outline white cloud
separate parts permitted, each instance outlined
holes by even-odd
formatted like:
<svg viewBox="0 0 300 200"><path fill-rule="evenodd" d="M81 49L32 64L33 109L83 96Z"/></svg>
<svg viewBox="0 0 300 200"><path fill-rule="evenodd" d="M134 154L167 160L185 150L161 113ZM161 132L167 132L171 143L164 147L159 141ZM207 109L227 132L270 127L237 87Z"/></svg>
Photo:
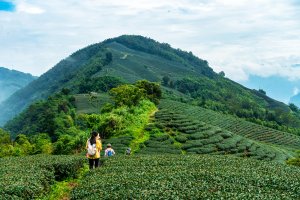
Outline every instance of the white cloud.
<svg viewBox="0 0 300 200"><path fill-rule="evenodd" d="M19 12L23 12L29 14L41 14L45 12L42 8L29 4L30 3L20 2L22 3L18 3L17 6L17 11Z"/></svg>
<svg viewBox="0 0 300 200"><path fill-rule="evenodd" d="M47 1L29 0L14 0L18 11L14 13L0 13L0 65L39 75L73 52L87 45L124 34L138 34L153 38L161 42L168 42L174 47L193 52L199 57L207 60L216 71L224 71L228 77L237 81L246 80L250 74L262 76L271 76L275 75L285 77L291 80L300 79L300 70L294 65L300 63L299 47L300 43L300 16L299 9L293 0L242 0L238 1L232 0L164 0L87 0L83 1L71 0L66 1L56 0Z"/></svg>

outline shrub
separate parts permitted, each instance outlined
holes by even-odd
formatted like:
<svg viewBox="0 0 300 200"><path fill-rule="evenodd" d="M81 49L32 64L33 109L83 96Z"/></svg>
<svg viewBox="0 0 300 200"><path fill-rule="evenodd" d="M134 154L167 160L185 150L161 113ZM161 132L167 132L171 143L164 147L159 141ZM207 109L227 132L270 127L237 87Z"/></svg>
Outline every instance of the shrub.
<svg viewBox="0 0 300 200"><path fill-rule="evenodd" d="M177 135L175 138L175 140L181 143L185 143L187 141L187 137L186 137L182 135Z"/></svg>
<svg viewBox="0 0 300 200"><path fill-rule="evenodd" d="M79 169L83 166L83 162L84 158L75 156L55 156L38 155L34 156L28 156L24 157L12 158L4 158L0 159L0 194L1 198L8 199L33 199L38 197L43 194L48 192L52 183L56 180L62 180L69 177L76 177Z"/></svg>
<svg viewBox="0 0 300 200"><path fill-rule="evenodd" d="M192 198L201 199L298 199L300 194L299 190L300 186L299 178L300 168L292 167L276 163L272 163L266 162L227 156L189 155L142 155L144 156L117 157L107 160L102 167L89 173L82 181L71 193L70 200L89 199L194 199Z"/></svg>

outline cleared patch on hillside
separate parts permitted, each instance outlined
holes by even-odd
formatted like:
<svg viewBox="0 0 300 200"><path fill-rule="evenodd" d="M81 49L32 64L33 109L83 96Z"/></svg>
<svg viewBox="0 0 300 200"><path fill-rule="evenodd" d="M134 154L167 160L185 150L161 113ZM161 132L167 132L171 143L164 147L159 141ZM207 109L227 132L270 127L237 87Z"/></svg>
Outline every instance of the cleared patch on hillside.
<svg viewBox="0 0 300 200"><path fill-rule="evenodd" d="M106 93L93 93L89 94L78 94L73 96L75 96L75 100L76 110L78 114L85 113L100 113L101 108L104 104L112 102L108 94Z"/></svg>

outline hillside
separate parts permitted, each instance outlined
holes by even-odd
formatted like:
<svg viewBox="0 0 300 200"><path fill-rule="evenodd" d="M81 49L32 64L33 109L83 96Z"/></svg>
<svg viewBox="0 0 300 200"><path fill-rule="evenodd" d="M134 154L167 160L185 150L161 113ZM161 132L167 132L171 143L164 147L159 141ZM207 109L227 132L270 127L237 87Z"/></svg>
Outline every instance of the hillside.
<svg viewBox="0 0 300 200"><path fill-rule="evenodd" d="M21 72L14 70L10 70L3 67L0 67L0 89L1 87L0 94L0 102L4 101L6 99L12 94L18 90L22 88L32 81L36 79L38 77L35 77L30 74Z"/></svg>
<svg viewBox="0 0 300 200"><path fill-rule="evenodd" d="M20 90L0 105L0 109L4 112L0 112L0 125L4 125L7 121L20 112L34 101L38 99L44 99L53 93L61 91L62 88L69 88L72 94L95 92L106 92L111 88L120 84L128 82L131 83L137 80L145 79L162 83L167 98L179 100L191 104L226 113L237 116L256 123L283 131L287 131L298 134L300 125L300 114L291 110L287 105L267 97L265 94L258 91L248 89L224 77L224 74L217 74L210 68L207 61L195 57L192 53L173 48L168 44L157 42L151 39L140 36L131 36L126 35L106 40L103 42L91 45L76 52L60 62L50 70L24 88Z"/></svg>

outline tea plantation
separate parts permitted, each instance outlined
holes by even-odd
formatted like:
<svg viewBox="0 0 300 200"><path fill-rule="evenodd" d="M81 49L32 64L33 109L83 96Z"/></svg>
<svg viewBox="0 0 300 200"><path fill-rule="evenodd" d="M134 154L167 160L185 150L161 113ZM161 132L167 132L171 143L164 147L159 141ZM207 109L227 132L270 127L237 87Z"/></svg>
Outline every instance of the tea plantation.
<svg viewBox="0 0 300 200"><path fill-rule="evenodd" d="M267 128L239 119L214 112L212 115L208 110L174 101L164 100L160 103L160 108L152 118L142 132L143 135L147 135L147 140L140 143L138 149L135 148L135 153L142 154L216 154L221 155L230 154L241 157L249 157L261 160L271 160L279 162L283 162L295 155L294 149L298 143L299 137L286 133ZM124 154L127 147L131 146L133 137L129 135L104 140L104 144L111 143L118 153ZM242 128L238 130L226 126L222 126L223 121ZM271 138L276 138L271 143Z"/></svg>
<svg viewBox="0 0 300 200"><path fill-rule="evenodd" d="M73 178L77 176L79 169L83 167L84 159L83 157L73 156L58 156L39 155L35 156L17 157L4 158L0 159L0 199L10 200L27 199L33 199L47 193L50 189L50 185L56 181L60 181L69 178Z"/></svg>
<svg viewBox="0 0 300 200"><path fill-rule="evenodd" d="M275 160L281 162L292 156L293 152L265 143L253 140L248 138L208 124L198 120L184 113L180 112L180 107L175 111L177 112L163 109L156 113L156 125L164 132L168 133L164 138L170 137L169 141L173 139L173 143L177 142L176 146L180 149L187 153L192 153L205 154L209 153L218 154L232 154L243 157L252 157L261 160ZM147 151L147 144L146 147L143 151ZM159 138L163 136L155 136ZM165 146L162 143L161 146Z"/></svg>
<svg viewBox="0 0 300 200"><path fill-rule="evenodd" d="M111 103L111 100L108 94L103 93L100 93L92 95L90 94L80 94L74 95L75 99L76 110L78 114L83 113L100 113L100 108L106 103Z"/></svg>
<svg viewBox="0 0 300 200"><path fill-rule="evenodd" d="M186 104L174 101L168 100L163 100L160 104L160 108L168 110L168 111L180 113L188 116L188 119L195 119L206 123L211 125L216 126L247 138L271 144L278 145L295 149L299 149L300 145L300 137L289 133L283 132L252 123L232 116L223 114L210 110L199 107Z"/></svg>
<svg viewBox="0 0 300 200"><path fill-rule="evenodd" d="M103 167L90 172L71 193L71 199L75 200L84 199L300 199L300 185L299 178L300 168L272 162L259 161L251 159L245 159L231 156L193 155L147 155L143 156L114 157L105 161Z"/></svg>

